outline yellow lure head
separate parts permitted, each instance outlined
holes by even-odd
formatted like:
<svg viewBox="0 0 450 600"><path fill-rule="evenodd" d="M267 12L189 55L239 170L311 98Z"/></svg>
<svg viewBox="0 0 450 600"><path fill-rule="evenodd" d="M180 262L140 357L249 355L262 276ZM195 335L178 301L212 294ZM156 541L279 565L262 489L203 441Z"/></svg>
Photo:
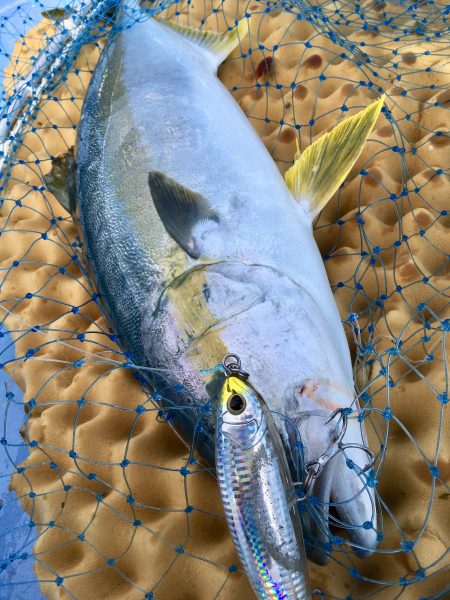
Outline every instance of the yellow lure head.
<svg viewBox="0 0 450 600"><path fill-rule="evenodd" d="M218 436L223 435L230 442L238 445L242 448L250 448L264 435L267 429L267 423L265 415L266 406L263 399L253 387L245 379L231 373L226 378L221 391L221 403L218 418Z"/></svg>
<svg viewBox="0 0 450 600"><path fill-rule="evenodd" d="M221 403L222 411L227 410L231 414L236 416L243 413L254 399L253 396L257 394L250 384L243 379L235 375L231 375L226 378L221 391Z"/></svg>

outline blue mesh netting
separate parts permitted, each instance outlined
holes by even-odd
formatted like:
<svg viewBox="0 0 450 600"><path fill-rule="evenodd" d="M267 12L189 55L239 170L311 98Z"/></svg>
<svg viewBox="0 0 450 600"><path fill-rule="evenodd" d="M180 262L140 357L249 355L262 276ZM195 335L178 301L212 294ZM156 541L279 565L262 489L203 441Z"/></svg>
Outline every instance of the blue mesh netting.
<svg viewBox="0 0 450 600"><path fill-rule="evenodd" d="M145 371L134 363L104 318L99 293L82 260L82 249L71 219L45 187L43 179L56 159L74 145L84 94L104 44L116 26L113 1L9 3L0 9L0 62L3 73L1 124L0 303L1 420L0 433L0 598L247 598L251 593L237 562L222 514L215 479L179 440L157 403L162 390L149 390ZM292 162L297 140L302 149L344 117L354 113L385 91L386 107L355 169L315 223L315 232L353 352L355 380L371 448L376 454L375 466L366 476L366 485L375 488L379 514L377 551L364 561L357 558L337 522L325 547L332 557L327 567L309 566L317 598L445 598L450 592L448 563L449 438L444 419L448 401L447 334L450 330L449 290L450 238L448 105L450 98L448 6L438 1L301 2L168 0L164 2L126 2L127 26L160 13L181 23L222 31L241 18L247 19L249 33L218 73L257 131L283 173ZM312 497L303 508L320 518Z"/></svg>

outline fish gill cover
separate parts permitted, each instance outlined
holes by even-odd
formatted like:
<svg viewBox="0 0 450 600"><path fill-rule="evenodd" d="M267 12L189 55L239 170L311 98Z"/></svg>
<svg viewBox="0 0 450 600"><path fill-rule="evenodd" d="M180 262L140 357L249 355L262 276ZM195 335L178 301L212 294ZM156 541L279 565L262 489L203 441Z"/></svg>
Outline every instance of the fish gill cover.
<svg viewBox="0 0 450 600"><path fill-rule="evenodd" d="M56 160L74 147L84 95L106 40L118 29L115 4L112 0L52 2L8 2L0 9L0 62L3 73L1 121L0 304L1 421L0 426L0 598L138 598L179 599L248 598L252 591L240 570L223 515L216 482L195 452L195 441L186 449L171 427L172 414L159 408L165 390L148 390L146 372L125 350L118 335L105 320L96 283L83 261L83 248L71 217L56 201L43 182ZM449 113L450 90L448 4L436 0L276 2L257 1L123 2L126 28L153 16L221 32L244 18L249 33L220 68L219 75L260 136L282 173L292 164L297 141L302 151L325 131L386 93L385 107L354 169L313 226L350 345L360 406L351 416L364 421L375 463L363 476L365 485L375 490L379 520L353 526L377 529L378 547L369 558L359 559L348 541L348 532L332 511L331 535L322 547L331 557L325 568L308 563L314 598L445 598L450 591L448 570L450 441L444 418L448 407L448 363L450 254ZM301 510L321 519L315 496L301 502ZM198 406L198 432L208 408Z"/></svg>

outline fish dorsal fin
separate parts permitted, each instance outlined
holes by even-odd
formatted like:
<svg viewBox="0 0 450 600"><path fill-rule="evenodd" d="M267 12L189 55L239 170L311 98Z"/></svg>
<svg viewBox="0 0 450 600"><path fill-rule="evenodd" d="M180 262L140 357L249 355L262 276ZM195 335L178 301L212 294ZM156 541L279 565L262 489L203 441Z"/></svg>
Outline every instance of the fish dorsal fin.
<svg viewBox="0 0 450 600"><path fill-rule="evenodd" d="M45 185L49 191L53 194L61 205L72 215L76 212L77 202L77 198L75 178L76 166L73 148L70 148L67 153L54 159L52 163L52 169L48 174L43 177Z"/></svg>
<svg viewBox="0 0 450 600"><path fill-rule="evenodd" d="M244 18L233 28L222 33L204 30L181 25L173 21L165 20L161 21L166 25L184 36L183 37L202 49L211 61L215 70L238 45L248 32L248 25Z"/></svg>
<svg viewBox="0 0 450 600"><path fill-rule="evenodd" d="M41 15L47 19L53 21L61 21L66 19L70 17L73 13L70 9L60 8L56 8L52 9L48 9L41 12Z"/></svg>
<svg viewBox="0 0 450 600"><path fill-rule="evenodd" d="M202 195L183 186L159 171L150 171L148 179L150 190L155 207L162 222L167 232L192 258L197 259L201 254L199 237L211 228L216 227L219 220L217 215Z"/></svg>
<svg viewBox="0 0 450 600"><path fill-rule="evenodd" d="M319 213L344 181L349 172L361 153L369 135L381 111L384 101L384 94L381 98L351 117L347 118L321 137L302 152L297 149L293 165L285 172L285 180L292 194L313 218Z"/></svg>

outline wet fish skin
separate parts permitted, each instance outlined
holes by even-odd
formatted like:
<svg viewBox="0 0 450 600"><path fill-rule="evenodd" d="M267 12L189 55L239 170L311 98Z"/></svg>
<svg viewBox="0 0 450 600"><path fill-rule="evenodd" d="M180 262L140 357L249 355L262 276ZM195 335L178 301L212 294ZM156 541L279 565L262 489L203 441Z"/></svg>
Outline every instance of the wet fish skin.
<svg viewBox="0 0 450 600"><path fill-rule="evenodd" d="M279 433L264 401L249 383L234 375L230 375L224 382L218 414L216 441L216 469L226 517L237 550L256 595L261 600L276 599L295 600L306 600L310 598L306 556L295 495Z"/></svg>
<svg viewBox="0 0 450 600"><path fill-rule="evenodd" d="M292 197L273 160L235 101L221 84L206 54L158 22L151 19L115 35L108 42L92 79L83 108L77 143L77 170L78 214L88 257L112 323L138 366L160 369L150 381L162 395L161 405L170 411L173 424L210 464L214 464L216 405L223 382L223 373L213 369L227 352L235 352L245 361L254 385L274 410L287 414L302 436L306 460L313 460L326 450L333 439L334 425L325 423L335 408L355 405L352 370L348 346L320 254L313 237L310 218ZM348 535L356 544L371 549L377 541L374 531L361 527L366 520L376 522L372 491L364 489L355 502L347 500L364 488L364 479L346 467L341 454L332 459L312 491L323 504L323 520L327 520L330 497L335 502L344 522L352 524ZM198 219L181 244L168 232L167 220L179 209L169 197L166 214L157 209L148 181L160 174L204 198L212 218ZM277 423L289 461L295 465L298 457L290 428L283 422ZM313 559L324 564L328 557L319 544L328 541L328 533L322 527ZM364 442L363 425L352 421L346 441ZM351 448L348 458L361 467L366 463L365 453ZM332 480L338 464L342 475L339 481ZM194 237L195 253L186 251Z"/></svg>

